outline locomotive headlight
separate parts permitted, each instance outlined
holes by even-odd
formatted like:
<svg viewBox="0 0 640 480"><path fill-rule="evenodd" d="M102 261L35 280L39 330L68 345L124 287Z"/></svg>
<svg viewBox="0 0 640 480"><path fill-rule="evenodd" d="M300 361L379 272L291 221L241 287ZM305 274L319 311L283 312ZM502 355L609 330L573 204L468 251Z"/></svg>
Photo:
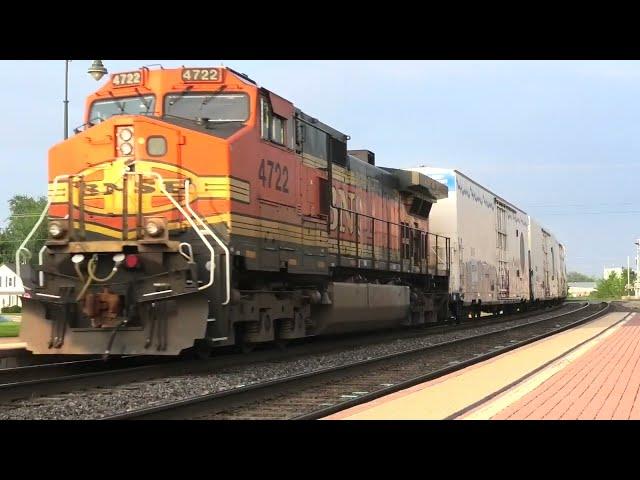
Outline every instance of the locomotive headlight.
<svg viewBox="0 0 640 480"><path fill-rule="evenodd" d="M58 239L63 237L65 233L65 227L59 222L50 222L48 231L50 236L55 239Z"/></svg>
<svg viewBox="0 0 640 480"><path fill-rule="evenodd" d="M128 142L132 139L133 135L132 129L128 128L124 128L119 131L119 138L124 142Z"/></svg>
<svg viewBox="0 0 640 480"><path fill-rule="evenodd" d="M149 221L148 221L145 228L148 235L152 237L156 237L161 236L164 230L164 226L159 222L155 220L151 220Z"/></svg>
<svg viewBox="0 0 640 480"><path fill-rule="evenodd" d="M143 227L144 237L139 241L142 243L154 244L166 242L169 238L167 219L163 217L145 217L143 223Z"/></svg>
<svg viewBox="0 0 640 480"><path fill-rule="evenodd" d="M130 156L133 151L133 146L129 143L124 143L120 145L120 153L124 156Z"/></svg>

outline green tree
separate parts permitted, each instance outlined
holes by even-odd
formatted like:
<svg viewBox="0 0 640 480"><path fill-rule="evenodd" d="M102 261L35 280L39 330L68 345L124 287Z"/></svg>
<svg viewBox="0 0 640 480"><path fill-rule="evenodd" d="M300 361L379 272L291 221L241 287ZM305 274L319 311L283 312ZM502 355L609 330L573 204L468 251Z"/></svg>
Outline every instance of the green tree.
<svg viewBox="0 0 640 480"><path fill-rule="evenodd" d="M607 279L602 279L597 282L596 290L593 295L595 298L619 298L625 295L629 295L629 292L625 288L627 284L627 269L623 269L623 272L621 278L615 273L613 271ZM630 281L632 286L636 278L636 273L631 270L630 277Z"/></svg>
<svg viewBox="0 0 640 480"><path fill-rule="evenodd" d="M594 278L584 274L577 272L573 271L567 273L567 281L570 282L592 282L596 281Z"/></svg>
<svg viewBox="0 0 640 480"><path fill-rule="evenodd" d="M5 226L0 232L0 263L14 263L16 251L34 226L47 203L47 198L43 196L36 198L25 195L16 195L9 200L10 215L5 224ZM33 260L37 259L37 254L44 244L47 236L47 225L45 220L34 235L27 246L32 254Z"/></svg>

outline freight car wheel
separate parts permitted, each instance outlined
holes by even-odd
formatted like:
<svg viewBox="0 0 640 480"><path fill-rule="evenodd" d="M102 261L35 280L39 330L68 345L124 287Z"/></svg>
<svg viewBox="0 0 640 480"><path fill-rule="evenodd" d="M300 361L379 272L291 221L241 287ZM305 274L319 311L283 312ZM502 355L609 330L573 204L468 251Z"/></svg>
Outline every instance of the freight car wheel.
<svg viewBox="0 0 640 480"><path fill-rule="evenodd" d="M210 358L212 350L206 343L196 341L193 347L183 351L180 356L186 359L191 360L205 360Z"/></svg>
<svg viewBox="0 0 640 480"><path fill-rule="evenodd" d="M212 351L210 346L204 342L196 342L193 349L192 354L195 359L200 360L205 360L209 359L211 355L211 351Z"/></svg>

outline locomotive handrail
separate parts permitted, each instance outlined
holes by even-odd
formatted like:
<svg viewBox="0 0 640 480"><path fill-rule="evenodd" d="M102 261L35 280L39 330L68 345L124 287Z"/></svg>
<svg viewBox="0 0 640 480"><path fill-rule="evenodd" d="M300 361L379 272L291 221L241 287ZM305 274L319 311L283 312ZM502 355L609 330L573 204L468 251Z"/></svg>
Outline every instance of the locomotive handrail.
<svg viewBox="0 0 640 480"><path fill-rule="evenodd" d="M431 232L427 230L423 230L415 227L412 227L408 225L404 225L387 220L375 217L370 215L345 208L339 207L332 204L332 207L347 213L351 213L360 217L363 217L377 221L386 223L390 225L396 226L424 233L437 237L445 239L449 239L451 238Z"/></svg>
<svg viewBox="0 0 640 480"><path fill-rule="evenodd" d="M141 173L144 175L154 177L159 184L158 185L160 192L164 194L185 218L208 249L211 257L211 267L209 270L209 280L207 284L197 288L200 290L205 290L214 284L215 262L215 251L213 247L203 234L201 230L189 215L175 199L166 189L164 186L164 180L162 176L156 172L135 172L130 170L131 165L135 164L135 161L130 163L124 171L124 175L137 175Z"/></svg>
<svg viewBox="0 0 640 480"><path fill-rule="evenodd" d="M30 232L22 243L17 250L15 255L16 265L16 273L19 278L21 277L20 257L23 250L30 254L29 250L25 247L40 226L44 220L45 217L48 212L52 202L51 196L48 195L48 199L47 203L40 216L38 220ZM62 179L67 179L71 177L68 173L63 175L59 175L54 178L53 186L54 194L56 190L58 182Z"/></svg>
<svg viewBox="0 0 640 480"><path fill-rule="evenodd" d="M433 269L436 276L441 272L450 272L450 238L448 237L410 226L409 224L395 223L391 221L374 217L374 216L333 205L337 212L338 219L336 231L338 264L343 254L341 246L342 235L341 228L343 224L343 212L354 215L354 225L355 247L355 260L370 259L375 263L376 259L375 222L381 222L386 225L386 234L387 238L386 247L386 263L391 264L391 253L392 249L390 245L391 235L391 226L397 227L401 242L399 249L399 259L400 271L404 272L404 261L410 260L409 269L415 268L411 264L415 256L415 242L416 236L424 235L424 244L420 241L419 252L420 259L418 268L421 274L424 267L427 273L431 270L429 252L431 248L435 252ZM371 255L361 255L360 248L360 216L372 221L371 240L369 246L371 250ZM439 251L438 239L444 239L445 254L443 258ZM403 244L409 248L406 258L403 252ZM435 245L430 245L429 237L435 237ZM350 258L354 255L345 254Z"/></svg>
<svg viewBox="0 0 640 480"><path fill-rule="evenodd" d="M19 247L16 252L15 261L16 259L16 273L19 278L21 276L20 257L23 250L31 255L31 253L26 247L26 245L30 240L42 223L53 202L51 198L57 196L57 187L59 181L65 179L69 181L69 187L66 193L71 203L73 196L73 188L70 180L75 177L83 178L81 174L63 174L55 177L52 186L53 194L47 196L48 200L46 205L38 220L33 228ZM74 227L73 221L72 208L70 208L69 214L68 214L71 232ZM39 275L39 283L43 284L43 275L41 271ZM80 223L84 224L84 215L80 214ZM39 253L40 264L42 264L41 256L42 258L43 249ZM97 167L104 170L107 166L106 165L101 165ZM83 204L79 207L83 208Z"/></svg>
<svg viewBox="0 0 640 480"><path fill-rule="evenodd" d="M231 281L230 274L231 276L230 263L230 252L227 246L219 238L208 225L192 208L190 204L190 191L189 193L190 179L185 179L185 204L186 208L192 215L225 252L226 262L226 270L225 274L226 280L226 300L221 305L226 305L230 302L231 296ZM213 270L214 261L212 258L212 272Z"/></svg>
<svg viewBox="0 0 640 480"><path fill-rule="evenodd" d="M45 250L47 250L47 245L43 245L39 252L39 265L41 268L44 262L44 258L43 260ZM42 287L44 286L44 273L41 269L39 272L39 286Z"/></svg>
<svg viewBox="0 0 640 480"><path fill-rule="evenodd" d="M187 207L188 213L172 195L168 192L164 186L164 178L156 172L144 172L143 175L152 177L157 181L160 192L167 197L176 208L185 218L205 245L209 251L211 256L211 264L209 280L206 284L199 287L199 290L204 290L213 285L215 276L215 250L204 234L203 230L210 235L220 246L225 251L227 272L226 273L226 283L227 297L223 305L229 304L230 298L230 253L228 248L212 230L208 226L193 210L188 203L189 197L189 180L185 180ZM56 196L58 184L61 180L67 179L68 180L76 175L64 174L55 177L52 185L53 195L48 195L47 203L39 218L31 230L17 250L15 255L17 276L21 278L21 259L23 252L32 253L25 247L43 222L53 202L52 198ZM136 161L129 163L123 175L138 175L141 173L132 171L129 169ZM39 253L39 259L42 264L42 258L46 245ZM39 283L42 287L43 282L42 272L39 277ZM203 227L202 229L194 222L194 218ZM69 197L72 191L68 191Z"/></svg>

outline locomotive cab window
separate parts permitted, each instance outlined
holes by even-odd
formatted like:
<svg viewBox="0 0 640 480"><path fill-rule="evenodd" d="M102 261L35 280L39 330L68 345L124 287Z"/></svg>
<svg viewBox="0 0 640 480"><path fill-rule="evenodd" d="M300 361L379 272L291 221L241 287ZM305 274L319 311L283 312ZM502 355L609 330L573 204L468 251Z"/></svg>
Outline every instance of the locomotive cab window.
<svg viewBox="0 0 640 480"><path fill-rule="evenodd" d="M271 118L272 118L271 129L271 141L282 145L286 142L284 140L285 136L285 131L284 127L285 123L285 119L282 118L274 114Z"/></svg>
<svg viewBox="0 0 640 480"><path fill-rule="evenodd" d="M219 123L245 122L249 117L249 100L247 94L213 93L199 93L178 93L166 95L164 102L164 113L171 116L178 117L190 120L206 120L210 126Z"/></svg>
<svg viewBox="0 0 640 480"><path fill-rule="evenodd" d="M285 145L285 129L286 119L283 118L273 113L270 104L265 97L261 97L261 137L266 140L282 145Z"/></svg>
<svg viewBox="0 0 640 480"><path fill-rule="evenodd" d="M155 95L128 97L97 101L92 104L89 116L89 122L94 123L99 123L106 120L112 116L117 115L151 115L154 113L155 101Z"/></svg>

